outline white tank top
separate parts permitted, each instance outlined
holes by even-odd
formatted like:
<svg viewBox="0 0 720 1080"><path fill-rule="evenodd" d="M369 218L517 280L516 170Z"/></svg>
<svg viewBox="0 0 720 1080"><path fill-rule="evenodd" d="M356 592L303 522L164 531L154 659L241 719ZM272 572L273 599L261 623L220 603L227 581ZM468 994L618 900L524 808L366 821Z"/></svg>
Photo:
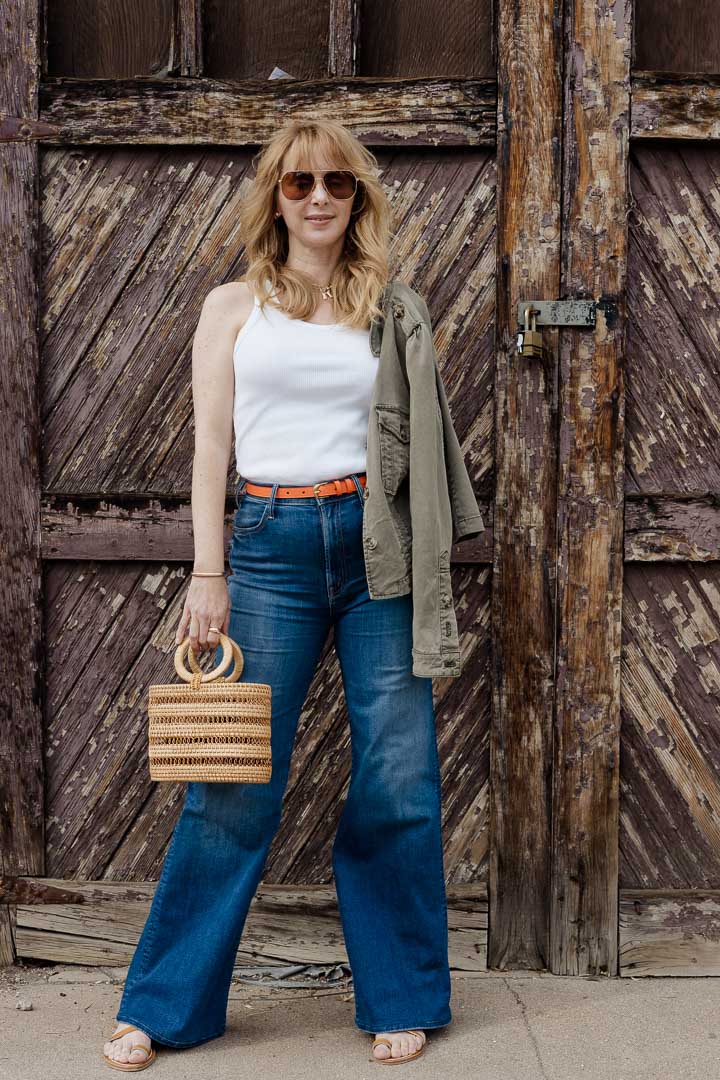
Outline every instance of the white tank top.
<svg viewBox="0 0 720 1080"><path fill-rule="evenodd" d="M353 329L336 324L323 325L295 319L267 305L263 312L256 297L253 310L236 337L233 352L235 383L233 410L237 472L243 477L258 483L309 484L365 471L369 412L378 361L370 349L370 330Z"/></svg>

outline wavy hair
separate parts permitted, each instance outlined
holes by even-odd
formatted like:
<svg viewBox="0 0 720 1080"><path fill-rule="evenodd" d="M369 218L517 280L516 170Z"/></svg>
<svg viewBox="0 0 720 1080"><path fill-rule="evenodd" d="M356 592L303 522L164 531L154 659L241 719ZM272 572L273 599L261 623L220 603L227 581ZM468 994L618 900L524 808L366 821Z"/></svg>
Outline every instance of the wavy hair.
<svg viewBox="0 0 720 1080"><path fill-rule="evenodd" d="M276 207L275 193L282 169L307 167L317 152L339 169L349 169L359 178L340 259L330 278L336 320L351 328L367 328L373 316L381 314L379 299L390 277L389 248L392 212L390 203L379 179L379 170L374 156L342 123L329 119L295 119L288 121L273 134L253 160L256 171L251 191L242 200L239 212L240 233L245 245L247 268L244 278L262 306L267 302L294 318L307 319L316 307L317 287L304 271L286 266L288 251L288 230L283 218L274 218ZM280 286L285 300L282 305L269 297Z"/></svg>

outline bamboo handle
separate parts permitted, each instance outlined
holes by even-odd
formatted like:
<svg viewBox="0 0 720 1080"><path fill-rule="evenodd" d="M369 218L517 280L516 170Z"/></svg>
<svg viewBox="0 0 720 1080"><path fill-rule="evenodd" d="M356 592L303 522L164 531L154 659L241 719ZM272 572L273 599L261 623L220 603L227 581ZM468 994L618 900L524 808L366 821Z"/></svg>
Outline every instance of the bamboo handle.
<svg viewBox="0 0 720 1080"><path fill-rule="evenodd" d="M223 647L223 654L219 665L207 673L202 671L197 661L196 655L190 644L190 636L186 637L178 646L175 653L174 662L175 670L179 677L188 682L193 680L193 672L197 674L202 672L200 683L206 683L217 680L233 682L238 679L244 666L244 657L238 644L231 638L220 632L220 643ZM233 657L235 661L235 668L230 676L223 678L225 672L228 668ZM192 671L188 671L184 663L186 652Z"/></svg>

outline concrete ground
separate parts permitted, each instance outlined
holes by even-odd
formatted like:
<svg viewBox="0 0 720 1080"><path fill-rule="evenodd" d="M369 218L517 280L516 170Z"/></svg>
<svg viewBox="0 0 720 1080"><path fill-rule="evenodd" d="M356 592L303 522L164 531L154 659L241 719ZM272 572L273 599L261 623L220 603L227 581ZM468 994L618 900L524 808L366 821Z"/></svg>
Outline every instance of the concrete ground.
<svg viewBox="0 0 720 1080"><path fill-rule="evenodd" d="M719 978L629 978L561 977L535 972L505 974L494 972L469 976L453 973L452 1024L429 1034L424 1056L398 1067L398 1076L487 1080L707 1080L718 1077L720 990ZM352 988L318 987L303 989L246 985L232 982L226 1035L185 1051L158 1046L158 1058L144 1073L155 1078L181 1080L251 1077L255 1080L380 1080L379 1066L371 1058L371 1036L355 1027ZM0 1079L5 1080L80 1080L121 1075L102 1061L102 1044L113 1030L126 969L28 964L0 970Z"/></svg>

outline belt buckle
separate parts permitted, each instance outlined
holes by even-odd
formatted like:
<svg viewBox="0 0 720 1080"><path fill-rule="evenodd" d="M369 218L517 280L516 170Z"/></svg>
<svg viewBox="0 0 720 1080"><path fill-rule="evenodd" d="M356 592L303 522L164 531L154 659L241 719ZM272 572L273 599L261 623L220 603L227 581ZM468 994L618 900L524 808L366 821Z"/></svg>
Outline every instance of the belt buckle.
<svg viewBox="0 0 720 1080"><path fill-rule="evenodd" d="M329 481L319 482L313 485L313 490L316 497L324 497L319 494L318 489L321 486L326 486L331 483L334 487L334 491L327 494L340 494L344 492L343 481L341 480L336 479Z"/></svg>

